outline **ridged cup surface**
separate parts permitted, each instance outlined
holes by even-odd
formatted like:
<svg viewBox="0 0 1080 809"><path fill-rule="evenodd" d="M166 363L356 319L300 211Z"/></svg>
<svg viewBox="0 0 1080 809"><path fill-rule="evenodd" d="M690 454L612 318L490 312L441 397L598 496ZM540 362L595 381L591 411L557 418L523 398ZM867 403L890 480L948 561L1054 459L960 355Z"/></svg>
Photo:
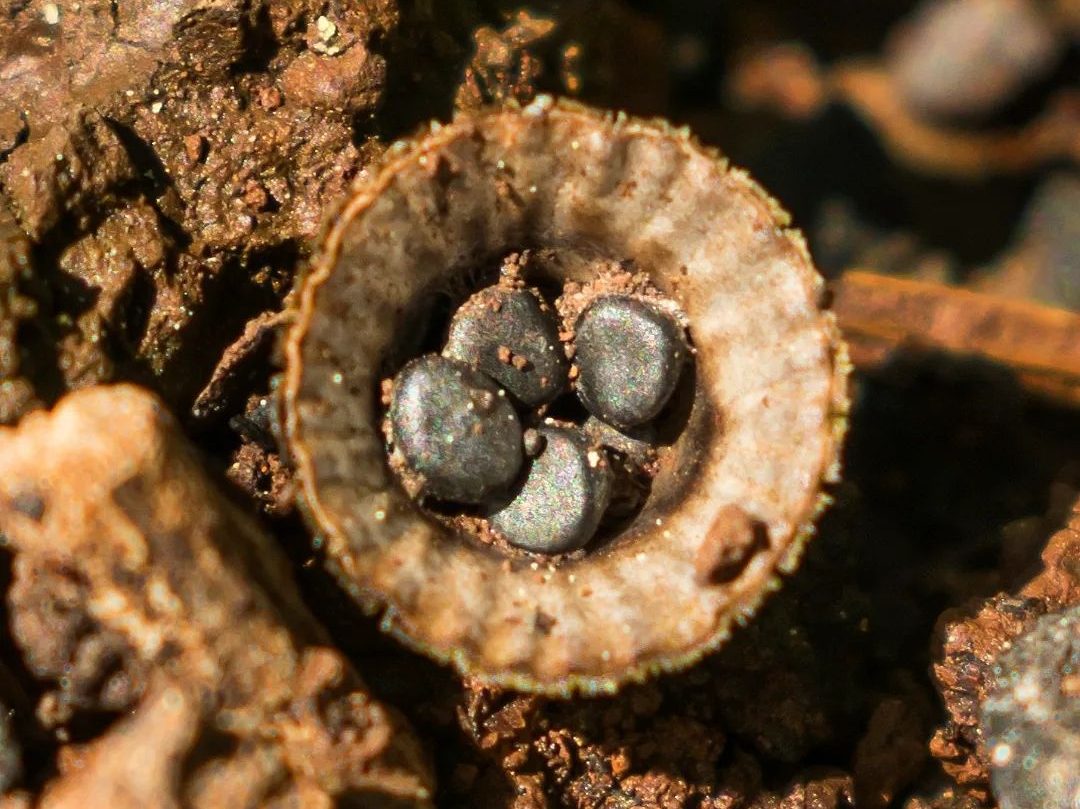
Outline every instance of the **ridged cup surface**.
<svg viewBox="0 0 1080 809"><path fill-rule="evenodd" d="M466 117L391 148L381 169L359 187L333 220L301 297L296 325L290 336L284 395L287 434L309 516L324 540L330 565L355 598L372 609L385 609L385 626L414 646L486 681L550 693L613 690L620 682L687 665L718 645L793 565L825 500L821 487L834 476L845 411L846 363L833 320L821 307L823 285L798 234L785 229L786 216L749 178L685 134L662 123L640 121L541 98L529 107ZM557 281L584 280L597 259L630 260L685 312L696 356L682 432L662 454L650 498L629 527L581 556L552 563L515 558L446 528L408 499L387 466L377 393L381 379L411 357L409 340L433 290L463 287L474 270L524 247L555 256L541 270ZM768 539L737 574L716 584L699 567L731 529L733 512L762 527Z"/></svg>

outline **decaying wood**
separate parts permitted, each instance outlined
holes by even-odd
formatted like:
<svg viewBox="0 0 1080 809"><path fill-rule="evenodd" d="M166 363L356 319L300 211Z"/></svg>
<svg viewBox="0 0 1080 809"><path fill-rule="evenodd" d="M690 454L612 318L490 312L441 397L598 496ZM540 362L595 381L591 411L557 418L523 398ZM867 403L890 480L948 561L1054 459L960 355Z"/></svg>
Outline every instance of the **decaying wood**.
<svg viewBox="0 0 1080 809"><path fill-rule="evenodd" d="M12 557L13 582L6 596L12 635L30 670L49 686L36 709L42 723L62 729L83 714L111 717L114 723L97 738L60 747L56 773L39 798L39 807L123 807L328 806L355 796L364 806L429 807L432 781L418 743L398 715L374 699L301 602L285 560L273 541L223 496L158 400L135 386L97 386L66 396L53 411L30 414L15 428L0 428L0 533Z"/></svg>

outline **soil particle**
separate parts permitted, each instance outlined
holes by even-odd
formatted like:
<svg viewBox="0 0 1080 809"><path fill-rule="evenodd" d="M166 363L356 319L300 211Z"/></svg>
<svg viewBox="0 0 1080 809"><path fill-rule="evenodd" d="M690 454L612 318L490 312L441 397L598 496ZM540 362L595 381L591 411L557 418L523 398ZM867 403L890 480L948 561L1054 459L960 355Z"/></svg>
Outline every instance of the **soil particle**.
<svg viewBox="0 0 1080 809"><path fill-rule="evenodd" d="M40 137L15 150L0 168L0 185L27 233L38 241L65 216L71 216L82 222L115 206L124 187L136 178L137 170L116 133L96 111L84 109L74 113L65 121L52 127Z"/></svg>
<svg viewBox="0 0 1080 809"><path fill-rule="evenodd" d="M279 454L260 441L244 440L232 455L232 461L227 471L227 478L267 515L273 517L285 517L292 513L295 505L295 490L293 484L291 470L282 460Z"/></svg>

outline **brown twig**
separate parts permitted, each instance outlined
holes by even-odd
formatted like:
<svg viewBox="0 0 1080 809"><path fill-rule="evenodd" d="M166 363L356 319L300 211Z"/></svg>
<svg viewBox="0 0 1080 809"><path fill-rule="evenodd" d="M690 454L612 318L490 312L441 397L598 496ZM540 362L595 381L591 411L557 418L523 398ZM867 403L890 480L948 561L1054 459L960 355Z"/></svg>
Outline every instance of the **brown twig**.
<svg viewBox="0 0 1080 809"><path fill-rule="evenodd" d="M1056 161L1073 164L1080 160L1080 102L1072 89L1060 90L1036 119L1015 130L993 128L974 131L924 119L905 105L895 80L883 66L868 60L848 60L828 69L819 64L805 47L784 43L746 57L730 78L730 88L736 103L771 108L789 118L805 120L817 115L831 101L849 106L877 134L892 160L926 174L970 181L995 176L1024 174Z"/></svg>
<svg viewBox="0 0 1080 809"><path fill-rule="evenodd" d="M893 278L869 272L849 272L833 284L835 313L850 347L852 362L863 371L884 366L901 348L910 347L973 355L1001 363L1014 371L1020 383L1029 391L1069 406L1080 405L1080 314L1032 303L955 288L932 282Z"/></svg>
<svg viewBox="0 0 1080 809"><path fill-rule="evenodd" d="M975 179L998 174L1023 174L1053 160L1074 161L1080 158L1080 138L1077 134L1078 109L1075 96L1069 91L1063 92L1037 120L1016 131L971 132L922 121L901 103L893 81L885 71L871 65L855 62L836 68L828 78L834 95L853 107L879 134L890 153L898 160L930 174Z"/></svg>

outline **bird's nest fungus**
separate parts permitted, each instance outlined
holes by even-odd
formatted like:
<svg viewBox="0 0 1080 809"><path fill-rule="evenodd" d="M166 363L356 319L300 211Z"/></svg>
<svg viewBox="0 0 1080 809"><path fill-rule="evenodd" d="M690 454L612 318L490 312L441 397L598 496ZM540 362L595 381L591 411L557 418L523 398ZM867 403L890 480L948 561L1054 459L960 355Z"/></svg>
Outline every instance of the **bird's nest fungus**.
<svg viewBox="0 0 1080 809"><path fill-rule="evenodd" d="M796 562L835 475L844 422L846 362L831 315L823 310L823 284L786 216L748 177L677 129L541 98L528 107L466 116L391 148L381 168L364 180L333 218L302 292L283 385L287 435L309 515L336 575L365 608L385 610L385 627L418 648L486 681L550 693L608 690L629 679L686 665L717 646Z"/></svg>

